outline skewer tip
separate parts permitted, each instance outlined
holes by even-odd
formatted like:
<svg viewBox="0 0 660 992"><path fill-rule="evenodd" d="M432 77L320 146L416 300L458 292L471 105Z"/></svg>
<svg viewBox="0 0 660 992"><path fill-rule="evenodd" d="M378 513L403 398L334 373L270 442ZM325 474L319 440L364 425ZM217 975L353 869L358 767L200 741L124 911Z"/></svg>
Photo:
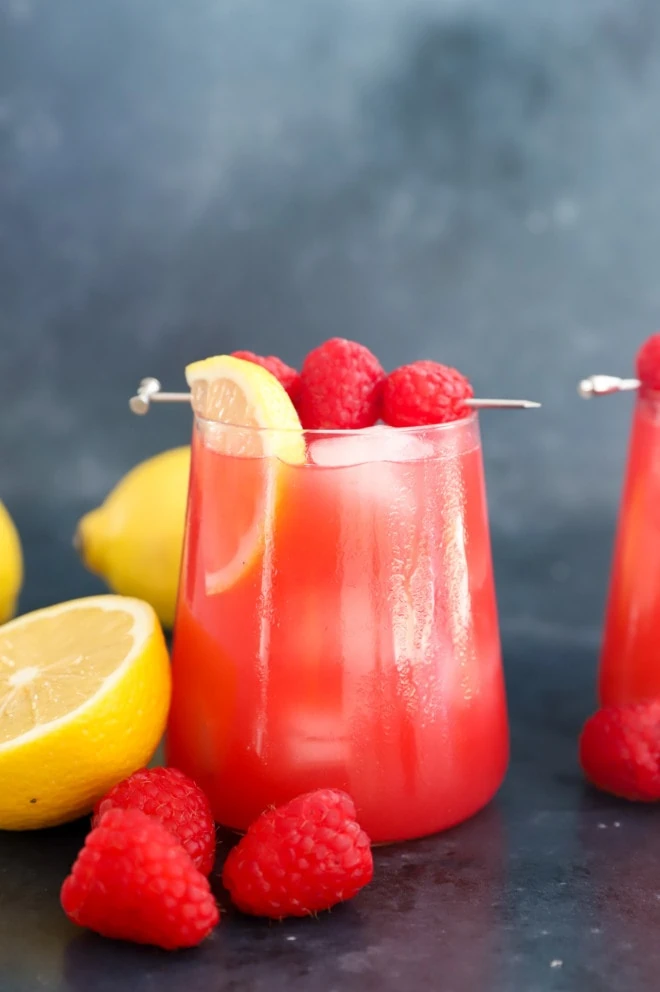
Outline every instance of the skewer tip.
<svg viewBox="0 0 660 992"><path fill-rule="evenodd" d="M476 410L489 409L534 409L542 407L540 402L521 399L489 398L472 398L465 401L466 405L471 408Z"/></svg>

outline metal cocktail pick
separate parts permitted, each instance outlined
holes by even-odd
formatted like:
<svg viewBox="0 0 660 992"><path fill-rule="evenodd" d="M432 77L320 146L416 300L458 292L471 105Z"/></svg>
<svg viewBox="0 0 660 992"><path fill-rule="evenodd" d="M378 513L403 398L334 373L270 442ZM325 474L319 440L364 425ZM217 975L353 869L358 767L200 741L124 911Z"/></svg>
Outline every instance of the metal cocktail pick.
<svg viewBox="0 0 660 992"><path fill-rule="evenodd" d="M597 374L588 377L580 381L577 388L579 394L582 398L587 399L597 396L609 395L620 392L637 390L641 384L639 380L634 378L621 378L616 376Z"/></svg>
<svg viewBox="0 0 660 992"><path fill-rule="evenodd" d="M135 414L144 416L149 410L152 402L165 402L190 403L190 393L166 392L161 391L161 385L158 379L150 377L141 381L136 394L129 401L130 410ZM542 406L539 402L526 400L506 399L473 398L465 401L467 405L474 409L488 409L492 408L509 409L533 409Z"/></svg>
<svg viewBox="0 0 660 992"><path fill-rule="evenodd" d="M151 402L190 402L190 393L173 393L161 391L161 384L159 380L152 377L141 379L137 392L129 401L129 407L134 414L143 415L149 411Z"/></svg>

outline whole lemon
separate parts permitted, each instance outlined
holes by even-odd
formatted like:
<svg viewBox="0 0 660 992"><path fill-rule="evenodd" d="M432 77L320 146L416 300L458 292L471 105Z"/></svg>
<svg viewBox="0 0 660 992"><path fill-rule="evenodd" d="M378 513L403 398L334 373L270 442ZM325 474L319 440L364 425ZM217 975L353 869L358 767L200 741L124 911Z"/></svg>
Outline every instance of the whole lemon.
<svg viewBox="0 0 660 992"><path fill-rule="evenodd" d="M85 515L78 524L75 543L87 568L104 579L113 592L145 600L152 605L164 626L173 627L183 541L190 461L190 447L181 447L161 453L139 464L126 474L98 508Z"/></svg>
<svg viewBox="0 0 660 992"><path fill-rule="evenodd" d="M17 601L23 580L23 561L20 541L18 533L11 517L4 504L0 501L0 624L4 623L12 617L16 611Z"/></svg>

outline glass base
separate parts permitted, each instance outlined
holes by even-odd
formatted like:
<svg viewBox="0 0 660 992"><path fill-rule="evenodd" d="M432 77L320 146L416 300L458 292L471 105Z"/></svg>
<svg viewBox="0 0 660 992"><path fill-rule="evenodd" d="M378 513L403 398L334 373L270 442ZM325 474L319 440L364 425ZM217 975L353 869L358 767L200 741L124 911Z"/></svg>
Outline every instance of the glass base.
<svg viewBox="0 0 660 992"><path fill-rule="evenodd" d="M442 834L457 827L473 818L492 802L499 791L503 781L504 775L501 781L469 812L449 821L445 818L437 828L426 829L401 836L392 838L380 839L371 843L372 848L389 847ZM240 840L246 833L245 829L221 823L217 823L218 828Z"/></svg>

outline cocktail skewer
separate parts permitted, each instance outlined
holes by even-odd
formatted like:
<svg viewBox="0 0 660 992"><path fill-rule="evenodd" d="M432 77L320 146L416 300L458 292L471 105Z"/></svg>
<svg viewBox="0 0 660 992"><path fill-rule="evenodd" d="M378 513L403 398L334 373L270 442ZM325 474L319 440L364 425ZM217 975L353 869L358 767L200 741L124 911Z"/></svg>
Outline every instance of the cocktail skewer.
<svg viewBox="0 0 660 992"><path fill-rule="evenodd" d="M621 392L638 390L641 384L639 379L631 378L623 378L616 376L598 374L587 377L578 384L578 393L582 398L587 399L597 396L603 396Z"/></svg>
<svg viewBox="0 0 660 992"><path fill-rule="evenodd" d="M152 402L161 402L190 403L190 393L182 392L162 392L160 381L150 376L141 381L135 396L131 397L129 404L131 410L134 414L143 415L149 411ZM466 405L474 409L529 409L538 408L542 405L536 401L512 399L492 398L472 398L465 401Z"/></svg>

